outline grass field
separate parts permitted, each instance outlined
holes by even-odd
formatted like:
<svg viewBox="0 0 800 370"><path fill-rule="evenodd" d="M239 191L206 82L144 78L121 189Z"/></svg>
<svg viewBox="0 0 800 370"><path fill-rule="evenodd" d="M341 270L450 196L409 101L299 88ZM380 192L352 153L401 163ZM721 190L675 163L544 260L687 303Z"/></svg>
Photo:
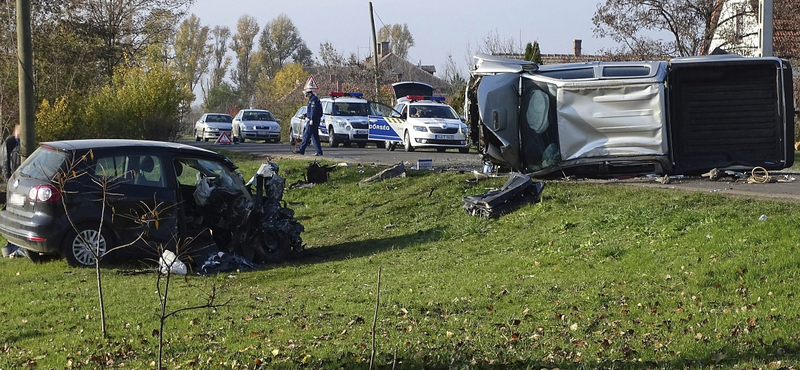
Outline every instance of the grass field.
<svg viewBox="0 0 800 370"><path fill-rule="evenodd" d="M166 369L368 368L375 340L374 368L533 369L635 368L640 369L726 368L753 369L797 368L800 338L800 260L798 256L800 215L798 203L735 199L709 193L668 192L606 184L546 183L542 201L493 220L470 217L462 210L462 196L480 194L503 185L504 178L470 184L470 174L409 171L409 176L361 186L356 183L381 169L355 166L337 168L329 182L309 189L289 189L283 196L305 228L303 256L290 262L236 273L174 279L171 309L201 304L214 286L225 307L184 312L167 321ZM133 269L141 271L153 265L111 266L103 270L109 338L101 338L94 270L69 268L63 260L36 264L21 258L0 261L0 369L123 368L155 368L158 309L155 273L127 274ZM306 161L278 161L288 184L301 179ZM239 154L229 153L248 179L260 162Z"/></svg>

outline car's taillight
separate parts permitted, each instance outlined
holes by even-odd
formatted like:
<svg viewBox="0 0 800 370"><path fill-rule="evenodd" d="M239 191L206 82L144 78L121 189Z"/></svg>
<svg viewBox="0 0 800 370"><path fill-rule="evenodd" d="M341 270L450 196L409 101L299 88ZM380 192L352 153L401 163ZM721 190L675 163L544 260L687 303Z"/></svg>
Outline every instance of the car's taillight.
<svg viewBox="0 0 800 370"><path fill-rule="evenodd" d="M61 195L59 191L54 187L50 185L39 185L31 188L28 194L28 199L32 201L41 202L53 202L57 201L61 199Z"/></svg>

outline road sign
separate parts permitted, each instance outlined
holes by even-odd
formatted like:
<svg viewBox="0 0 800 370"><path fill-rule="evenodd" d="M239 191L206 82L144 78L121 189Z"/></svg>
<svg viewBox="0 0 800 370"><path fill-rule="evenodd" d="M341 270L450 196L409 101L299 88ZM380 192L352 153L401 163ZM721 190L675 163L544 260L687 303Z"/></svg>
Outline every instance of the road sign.
<svg viewBox="0 0 800 370"><path fill-rule="evenodd" d="M232 141L230 137L226 132L222 132L218 138L215 142L215 146L216 144L225 145L232 144Z"/></svg>
<svg viewBox="0 0 800 370"><path fill-rule="evenodd" d="M313 76L314 75L310 75L304 87L304 90L313 90L315 91L319 89L319 88Z"/></svg>

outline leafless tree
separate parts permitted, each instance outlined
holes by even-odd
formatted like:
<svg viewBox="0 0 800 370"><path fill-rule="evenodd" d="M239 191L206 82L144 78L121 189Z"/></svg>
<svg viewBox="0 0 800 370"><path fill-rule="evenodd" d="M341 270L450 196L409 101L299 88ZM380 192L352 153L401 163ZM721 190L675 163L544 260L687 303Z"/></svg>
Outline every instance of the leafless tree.
<svg viewBox="0 0 800 370"><path fill-rule="evenodd" d="M614 54L629 54L632 58L645 59L708 54L708 49L718 23L719 14L726 0L607 0L599 5L592 20L595 26L594 33L597 37L609 37L623 46L618 50L614 50ZM669 39L658 38L663 35L668 35Z"/></svg>

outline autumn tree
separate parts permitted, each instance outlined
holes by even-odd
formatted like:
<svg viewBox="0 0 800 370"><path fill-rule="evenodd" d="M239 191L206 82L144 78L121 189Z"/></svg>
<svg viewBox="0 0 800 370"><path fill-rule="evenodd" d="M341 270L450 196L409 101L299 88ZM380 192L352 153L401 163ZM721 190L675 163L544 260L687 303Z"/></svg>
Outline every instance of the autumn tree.
<svg viewBox="0 0 800 370"><path fill-rule="evenodd" d="M378 33L378 42L388 42L391 49L394 54L403 59L405 59L408 55L408 50L415 45L414 39L406 24L393 24L385 25L381 27Z"/></svg>
<svg viewBox="0 0 800 370"><path fill-rule="evenodd" d="M719 20L716 18L726 0L608 0L599 5L593 19L595 37L608 37L622 45L615 53L628 55L632 58L642 59L700 55L708 54L710 44ZM653 38L657 35L667 35L667 39Z"/></svg>
<svg viewBox="0 0 800 370"><path fill-rule="evenodd" d="M318 54L318 64L323 67L327 67L340 66L344 65L345 61L345 57L341 53L337 52L333 45L328 42L320 44L320 50Z"/></svg>
<svg viewBox="0 0 800 370"><path fill-rule="evenodd" d="M98 41L97 46L88 51L99 56L101 69L108 76L112 75L116 66L121 64L126 57L142 55L149 45L165 41L173 31L178 20L184 16L186 10L193 0L105 0L103 1L85 1L77 2L78 6L69 9L62 14L57 13L53 15L64 17L79 34L87 35Z"/></svg>
<svg viewBox="0 0 800 370"><path fill-rule="evenodd" d="M278 17L266 24L261 33L259 40L259 51L261 55L261 68L268 78L273 78L289 61L306 66L311 65L311 53L290 18L284 14L280 14Z"/></svg>
<svg viewBox="0 0 800 370"><path fill-rule="evenodd" d="M224 26L216 26L211 32L213 40L212 55L213 53L213 62L210 77L210 83L209 87L212 88L220 85L224 78L231 63L231 58L225 55L228 49L228 41L231 36L229 28Z"/></svg>
<svg viewBox="0 0 800 370"><path fill-rule="evenodd" d="M232 79L239 93L241 101L245 104L250 104L253 94L253 86L256 78L254 69L255 65L252 63L254 56L253 49L255 45L254 40L259 31L259 27L255 18L249 15L244 15L237 20L237 32L233 37L230 47L236 56L236 67L232 72Z"/></svg>
<svg viewBox="0 0 800 370"><path fill-rule="evenodd" d="M194 90L201 78L208 70L212 54L213 48L209 41L209 26L201 26L199 18L192 14L190 17L182 22L175 37L174 52L175 52L173 64L181 80L188 86L189 90Z"/></svg>

